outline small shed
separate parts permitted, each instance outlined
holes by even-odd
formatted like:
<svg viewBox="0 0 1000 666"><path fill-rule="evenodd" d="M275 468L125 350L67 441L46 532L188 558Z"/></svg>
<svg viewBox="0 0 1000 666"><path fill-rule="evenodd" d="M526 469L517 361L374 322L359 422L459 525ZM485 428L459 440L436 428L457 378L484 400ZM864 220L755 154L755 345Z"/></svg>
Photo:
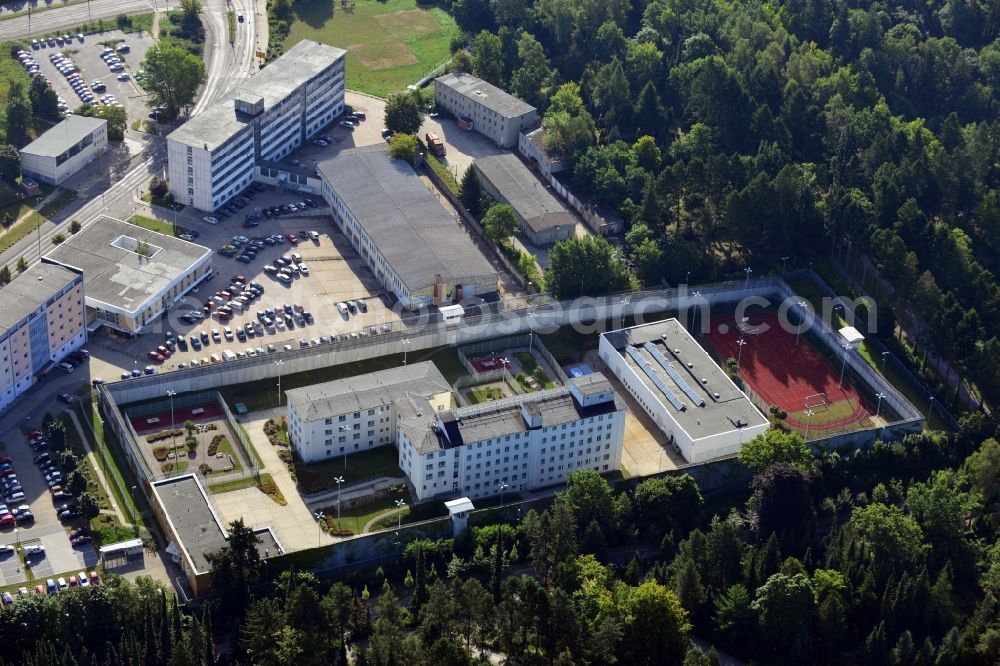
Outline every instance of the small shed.
<svg viewBox="0 0 1000 666"><path fill-rule="evenodd" d="M468 516L475 507L469 498L464 497L447 501L446 500L445 505L448 510L453 529L453 537L460 535L467 527Z"/></svg>
<svg viewBox="0 0 1000 666"><path fill-rule="evenodd" d="M842 344L847 346L852 349L856 349L865 338L854 326L846 326L837 331Z"/></svg>

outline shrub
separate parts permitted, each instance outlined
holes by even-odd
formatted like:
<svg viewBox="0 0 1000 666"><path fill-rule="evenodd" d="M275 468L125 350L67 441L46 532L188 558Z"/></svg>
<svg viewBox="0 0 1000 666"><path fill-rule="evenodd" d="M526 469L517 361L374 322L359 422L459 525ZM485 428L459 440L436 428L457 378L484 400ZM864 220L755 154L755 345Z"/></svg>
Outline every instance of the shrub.
<svg viewBox="0 0 1000 666"><path fill-rule="evenodd" d="M153 453L154 457L157 461L162 462L166 459L168 454L170 450L168 446L158 446L153 448Z"/></svg>
<svg viewBox="0 0 1000 666"><path fill-rule="evenodd" d="M289 449L285 448L278 451L278 456L280 460L286 464L290 464L293 458L292 453Z"/></svg>
<svg viewBox="0 0 1000 666"><path fill-rule="evenodd" d="M210 466L204 463L199 465L199 472L204 476L208 476L212 470Z"/></svg>
<svg viewBox="0 0 1000 666"><path fill-rule="evenodd" d="M260 481L259 489L278 504L283 506L287 505L287 501L273 479L270 475L262 475Z"/></svg>
<svg viewBox="0 0 1000 666"><path fill-rule="evenodd" d="M209 445L207 451L207 455L211 457L216 455L221 444L227 438L222 434L214 436Z"/></svg>
<svg viewBox="0 0 1000 666"><path fill-rule="evenodd" d="M150 186L150 193L152 197L161 198L167 195L168 189L168 184L164 179L158 176L154 176L151 181Z"/></svg>
<svg viewBox="0 0 1000 666"><path fill-rule="evenodd" d="M165 474L169 474L173 470L174 466L174 462L166 462L161 465L161 469Z"/></svg>
<svg viewBox="0 0 1000 666"><path fill-rule="evenodd" d="M197 448L198 444L197 439L193 438L189 438L184 442L189 452L194 453Z"/></svg>

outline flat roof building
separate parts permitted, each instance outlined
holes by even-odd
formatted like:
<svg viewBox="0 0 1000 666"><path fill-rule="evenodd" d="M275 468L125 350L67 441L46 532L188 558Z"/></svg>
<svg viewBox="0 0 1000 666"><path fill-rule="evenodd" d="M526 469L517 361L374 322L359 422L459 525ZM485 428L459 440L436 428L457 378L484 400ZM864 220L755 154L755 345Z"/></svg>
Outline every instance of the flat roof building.
<svg viewBox="0 0 1000 666"><path fill-rule="evenodd" d="M41 374L60 362L69 354L81 347L86 340L83 275L78 271L43 262L33 265L0 289L0 390L0 410L6 409L16 398L30 388Z"/></svg>
<svg viewBox="0 0 1000 666"><path fill-rule="evenodd" d="M212 252L205 247L153 231L106 216L100 216L77 233L69 237L46 256L46 260L82 272L85 276L88 329L95 330L102 325L130 334L141 333L176 301L196 285L212 275Z"/></svg>
<svg viewBox="0 0 1000 666"><path fill-rule="evenodd" d="M23 174L39 181L58 186L92 161L106 150L108 144L107 121L103 119L76 115L69 115L59 123L45 132L34 141L20 150Z"/></svg>
<svg viewBox="0 0 1000 666"><path fill-rule="evenodd" d="M522 232L536 245L543 246L574 237L576 233L576 220L548 188L524 164L517 156L511 153L476 158L473 164L477 171L484 190L497 201L511 205L517 216Z"/></svg>
<svg viewBox="0 0 1000 666"><path fill-rule="evenodd" d="M286 391L291 446L304 462L309 463L337 456L343 456L395 443L397 421L396 402L408 395L418 396L445 409L451 406L450 386L433 362L428 361Z"/></svg>
<svg viewBox="0 0 1000 666"><path fill-rule="evenodd" d="M322 182L322 192L336 224L371 269L382 286L395 295L405 308L416 308L426 305L447 305L468 297L489 295L497 292L498 273L454 218L428 189L407 162L391 158L385 144L346 151L317 165Z"/></svg>
<svg viewBox="0 0 1000 666"><path fill-rule="evenodd" d="M435 79L435 95L436 103L458 117L462 125L479 132L501 147L507 148L517 144L521 130L535 125L538 121L537 109L518 98L483 80L465 72L451 72Z"/></svg>
<svg viewBox="0 0 1000 666"><path fill-rule="evenodd" d="M567 165L561 158L547 148L544 140L545 130L542 126L533 129L523 130L518 139L518 150L528 161L530 165L548 180L554 174L565 170Z"/></svg>
<svg viewBox="0 0 1000 666"><path fill-rule="evenodd" d="M254 168L257 163L280 161L344 111L344 50L308 40L302 40L203 112L191 118L167 137L168 155L168 173L171 192L176 200L204 211L214 211L245 189L254 180Z"/></svg>
<svg viewBox="0 0 1000 666"><path fill-rule="evenodd" d="M419 400L401 401L398 444L401 467L409 478L415 497L421 501L450 497L485 497L501 493L500 485L512 493L564 483L570 473L583 469L592 469L601 473L616 472L620 466L624 433L625 407L606 378L600 372L571 380L568 385L547 390L445 411L428 410Z"/></svg>
<svg viewBox="0 0 1000 666"><path fill-rule="evenodd" d="M185 575L194 596L201 596L211 591L211 567L207 556L218 551L228 544L228 535L197 475L187 474L151 483L151 507L168 541L168 551L176 552L175 560Z"/></svg>
<svg viewBox="0 0 1000 666"><path fill-rule="evenodd" d="M738 453L743 444L769 428L769 421L721 369L708 354L675 318L605 333L600 336L599 356L688 461L694 463Z"/></svg>

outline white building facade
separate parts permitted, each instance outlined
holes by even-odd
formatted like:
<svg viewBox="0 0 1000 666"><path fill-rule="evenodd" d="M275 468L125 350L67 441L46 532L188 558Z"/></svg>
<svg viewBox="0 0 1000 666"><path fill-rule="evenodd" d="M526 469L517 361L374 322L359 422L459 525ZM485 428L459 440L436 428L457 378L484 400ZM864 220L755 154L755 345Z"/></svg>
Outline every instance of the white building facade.
<svg viewBox="0 0 1000 666"><path fill-rule="evenodd" d="M54 185L61 184L106 151L108 144L107 121L99 118L71 115L20 150L22 171L24 175L39 181Z"/></svg>
<svg viewBox="0 0 1000 666"><path fill-rule="evenodd" d="M517 145L521 131L536 124L539 119L536 108L483 80L464 72L452 72L435 79L435 99L437 104L471 125L471 129L480 133L501 147L507 148Z"/></svg>
<svg viewBox="0 0 1000 666"><path fill-rule="evenodd" d="M234 93L187 122L168 136L168 178L174 199L204 211L216 210L242 191L254 180L254 166L260 161L277 161L284 158L344 111L344 50L304 39L238 88Z"/></svg>
<svg viewBox="0 0 1000 666"><path fill-rule="evenodd" d="M426 435L419 429L399 428L398 443L400 466L409 479L417 501L455 497L481 498L507 492L519 492L564 483L569 474L586 468L605 474L620 469L626 411L602 374L572 380L569 386L434 414Z"/></svg>

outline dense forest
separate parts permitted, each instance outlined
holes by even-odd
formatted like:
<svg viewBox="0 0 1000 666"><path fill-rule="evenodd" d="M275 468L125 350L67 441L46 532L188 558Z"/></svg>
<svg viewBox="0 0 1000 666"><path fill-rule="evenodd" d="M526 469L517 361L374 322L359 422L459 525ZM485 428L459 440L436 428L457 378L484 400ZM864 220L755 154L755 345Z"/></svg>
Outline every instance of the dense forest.
<svg viewBox="0 0 1000 666"><path fill-rule="evenodd" d="M738 275L744 266L775 267L783 256L802 267L810 255L825 256L842 243L869 254L900 295L898 305L923 323L919 344L928 344L976 382L988 398L1000 397L1000 297L996 274L1000 266L1000 197L998 101L1000 70L1000 4L975 0L933 0L921 3L818 0L724 3L692 0L453 0L450 8L466 35L455 43L455 63L537 105L543 114L547 145L569 163L571 183L622 214L628 225L623 257L602 258L608 264L627 263L641 282L708 280ZM581 246L553 257L553 274L591 255ZM597 290L628 287L619 269ZM549 282L572 297L572 280Z"/></svg>
<svg viewBox="0 0 1000 666"><path fill-rule="evenodd" d="M1000 661L1000 456L995 424L979 416L967 418L961 436L922 435L854 454L814 456L798 436L772 431L747 444L733 472L737 488L745 474L748 490L704 493L690 475L609 483L593 471L576 472L547 508L524 510L509 506L450 540L399 539L399 554L375 569L364 567L329 578L260 562L252 530L238 522L230 525L230 544L211 557L216 595L202 610L183 611L147 578L132 585L112 575L102 587L72 589L56 597L32 596L0 610L0 664L144 666L200 666L204 664L429 666L618 664L708 666L718 663L717 649L756 664L814 663L909 666L990 666ZM704 652L690 643L694 637L715 646Z"/></svg>

